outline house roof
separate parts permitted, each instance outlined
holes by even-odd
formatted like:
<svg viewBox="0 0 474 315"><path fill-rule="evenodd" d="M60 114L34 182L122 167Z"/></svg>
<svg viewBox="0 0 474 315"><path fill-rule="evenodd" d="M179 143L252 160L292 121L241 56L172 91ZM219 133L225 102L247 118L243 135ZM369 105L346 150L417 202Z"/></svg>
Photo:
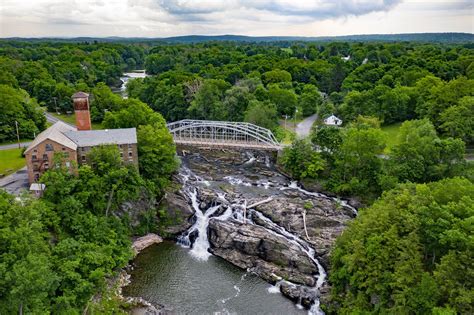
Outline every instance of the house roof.
<svg viewBox="0 0 474 315"><path fill-rule="evenodd" d="M60 121L58 121L53 125L48 128L39 134L31 143L25 151L26 154L28 152L45 140L49 139L71 149L76 150L77 146L71 139L65 136L64 132L74 131L77 129L73 127Z"/></svg>
<svg viewBox="0 0 474 315"><path fill-rule="evenodd" d="M46 184L38 183L32 183L30 186L29 190L34 191L44 191L46 186L44 185Z"/></svg>
<svg viewBox="0 0 474 315"><path fill-rule="evenodd" d="M84 92L80 91L75 93L72 95L73 100L75 98L85 98L89 97L89 94L88 94Z"/></svg>
<svg viewBox="0 0 474 315"><path fill-rule="evenodd" d="M94 130L87 130L79 131L73 130L65 132L65 135L78 146L81 147L94 146L106 144L128 144L137 143L136 128L126 128L124 129L116 129Z"/></svg>
<svg viewBox="0 0 474 315"><path fill-rule="evenodd" d="M325 121L334 120L342 120L336 116L332 114L332 115L326 118L325 117Z"/></svg>

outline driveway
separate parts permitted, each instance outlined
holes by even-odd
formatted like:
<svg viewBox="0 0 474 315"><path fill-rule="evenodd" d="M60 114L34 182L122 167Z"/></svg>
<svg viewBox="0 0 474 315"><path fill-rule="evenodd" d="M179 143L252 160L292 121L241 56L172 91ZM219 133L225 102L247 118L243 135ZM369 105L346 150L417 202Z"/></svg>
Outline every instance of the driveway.
<svg viewBox="0 0 474 315"><path fill-rule="evenodd" d="M317 114L313 114L313 115L306 118L304 120L297 124L297 126L295 130L296 133L299 138L303 138L309 136L311 131L311 128L313 124L317 119L318 118Z"/></svg>
<svg viewBox="0 0 474 315"><path fill-rule="evenodd" d="M25 166L23 168L12 174L2 178L0 178L0 189L5 189L8 193L19 196L23 190L28 190L29 186L28 181L28 174Z"/></svg>
<svg viewBox="0 0 474 315"><path fill-rule="evenodd" d="M76 127L72 125L54 116L47 112L46 112L44 113L47 120L49 122L52 124L57 123L55 122L62 121L64 123L73 127Z"/></svg>

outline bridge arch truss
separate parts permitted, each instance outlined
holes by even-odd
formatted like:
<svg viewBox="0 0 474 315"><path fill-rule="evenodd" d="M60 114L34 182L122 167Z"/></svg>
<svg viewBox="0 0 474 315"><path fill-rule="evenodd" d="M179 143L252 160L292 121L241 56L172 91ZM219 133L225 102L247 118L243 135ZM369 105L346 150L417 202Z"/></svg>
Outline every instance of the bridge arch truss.
<svg viewBox="0 0 474 315"><path fill-rule="evenodd" d="M280 150L281 146L270 130L250 123L244 122L211 121L203 120L191 120L187 119L167 124L169 130L173 137L176 144L194 145L215 146L241 148L267 150Z"/></svg>

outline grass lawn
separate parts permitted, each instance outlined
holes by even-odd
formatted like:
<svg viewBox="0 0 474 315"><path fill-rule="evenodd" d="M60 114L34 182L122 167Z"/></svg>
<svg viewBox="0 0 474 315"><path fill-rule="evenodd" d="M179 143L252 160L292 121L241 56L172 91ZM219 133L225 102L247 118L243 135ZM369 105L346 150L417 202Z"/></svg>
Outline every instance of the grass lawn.
<svg viewBox="0 0 474 315"><path fill-rule="evenodd" d="M385 153L390 153L392 147L396 145L397 144L399 129L402 123L395 123L395 124L384 126L380 129L386 134L387 146L385 149Z"/></svg>
<svg viewBox="0 0 474 315"><path fill-rule="evenodd" d="M65 122L75 126L76 122L75 119L75 115L74 113L70 115L64 114L58 114L55 112L49 112L51 115ZM97 130L104 129L101 123L94 123L93 121L92 125L92 129Z"/></svg>
<svg viewBox="0 0 474 315"><path fill-rule="evenodd" d="M25 157L21 157L21 149L15 148L17 149L0 150L0 174L7 175L12 173L26 165Z"/></svg>

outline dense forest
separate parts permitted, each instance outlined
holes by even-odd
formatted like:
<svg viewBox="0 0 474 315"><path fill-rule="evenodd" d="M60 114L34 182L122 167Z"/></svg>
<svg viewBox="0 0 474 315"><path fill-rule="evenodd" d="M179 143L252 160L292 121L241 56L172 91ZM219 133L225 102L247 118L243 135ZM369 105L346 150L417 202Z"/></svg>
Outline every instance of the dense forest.
<svg viewBox="0 0 474 315"><path fill-rule="evenodd" d="M132 227L126 216L113 215L124 201L147 200L150 204L162 194L178 165L174 155L175 149L164 123L185 118L246 121L271 129L280 140L294 140L282 154L279 165L294 178L342 196L356 197L366 206L339 240L333 255L331 282L335 291L329 312L388 313L473 313L473 276L473 165L465 160L465 148L474 145L474 46L472 42L455 44L400 42L267 42L263 43L209 42L189 44L58 42L1 41L0 46L0 142L16 138L15 121L19 124L20 138L28 139L47 127L42 108L65 113L72 110L71 96L77 89L91 93L91 119L107 128L138 127L139 172L118 163L116 151L106 147L96 150L94 167L81 167L77 178L59 168L48 172L42 179L49 187L43 199L20 202L3 193L0 197L0 307L9 311L68 313L80 313L93 294L104 287L104 279L126 263L130 256L128 235L139 234L148 229L149 217L158 211L154 208L142 215L143 225ZM285 118L300 119L315 114L319 116L308 139L295 139L282 124ZM148 78L129 80L127 100L113 93L111 88L119 86L122 72L135 69L146 69ZM401 123L396 143L388 148L388 140L381 127ZM334 113L344 120L344 127L325 127L321 119Z"/></svg>

